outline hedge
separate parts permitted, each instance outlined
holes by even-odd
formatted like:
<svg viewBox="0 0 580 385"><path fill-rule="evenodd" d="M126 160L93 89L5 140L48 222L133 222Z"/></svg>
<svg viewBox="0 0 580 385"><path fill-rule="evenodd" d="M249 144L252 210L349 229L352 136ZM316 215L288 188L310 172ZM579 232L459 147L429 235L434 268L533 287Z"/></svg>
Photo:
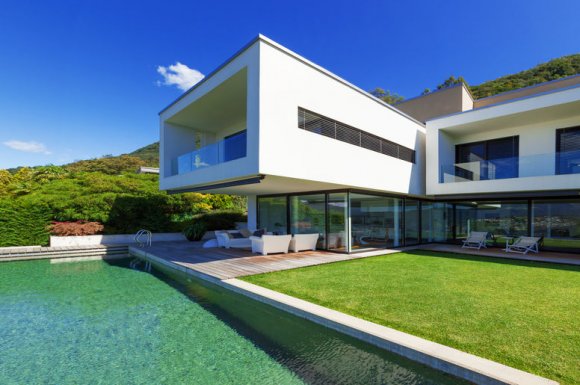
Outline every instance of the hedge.
<svg viewBox="0 0 580 385"><path fill-rule="evenodd" d="M34 205L26 202L12 201L3 198L0 202L0 247L31 245L49 245L49 233L48 229L51 219L51 210L45 205Z"/></svg>

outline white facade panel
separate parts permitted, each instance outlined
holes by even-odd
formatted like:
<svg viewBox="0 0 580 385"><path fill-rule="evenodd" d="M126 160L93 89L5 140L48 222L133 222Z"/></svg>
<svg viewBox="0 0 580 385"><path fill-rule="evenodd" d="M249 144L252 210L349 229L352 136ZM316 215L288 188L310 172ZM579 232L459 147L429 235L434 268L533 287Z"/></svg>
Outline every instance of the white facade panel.
<svg viewBox="0 0 580 385"><path fill-rule="evenodd" d="M261 42L260 83L260 173L285 177L317 181L345 186L399 193L424 194L424 176L423 160L424 130L423 126L387 107L368 96L336 80L325 73L266 43ZM415 164L300 129L298 125L298 107L309 110L417 151L417 160Z"/></svg>

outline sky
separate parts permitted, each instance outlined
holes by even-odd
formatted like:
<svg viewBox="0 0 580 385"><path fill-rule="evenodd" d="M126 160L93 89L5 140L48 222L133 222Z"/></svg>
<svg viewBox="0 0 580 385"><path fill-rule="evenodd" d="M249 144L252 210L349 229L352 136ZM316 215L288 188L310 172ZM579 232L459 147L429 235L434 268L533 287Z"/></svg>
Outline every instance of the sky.
<svg viewBox="0 0 580 385"><path fill-rule="evenodd" d="M280 1L180 1L36 0L2 1L0 5L0 168L68 163L76 160L127 153L158 140L159 132L158 113L190 86L200 80L260 33L366 90L382 87L407 97L417 96L426 88L433 88L451 75L464 77L468 83L475 84L529 68L556 57L580 52L580 1L575 0L399 1L390 0L328 1L304 0Z"/></svg>

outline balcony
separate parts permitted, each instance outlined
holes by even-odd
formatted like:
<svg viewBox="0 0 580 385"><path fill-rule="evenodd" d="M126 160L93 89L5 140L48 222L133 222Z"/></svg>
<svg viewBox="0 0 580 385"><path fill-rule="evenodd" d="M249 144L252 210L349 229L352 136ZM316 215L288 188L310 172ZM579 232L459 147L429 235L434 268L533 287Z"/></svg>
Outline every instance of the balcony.
<svg viewBox="0 0 580 385"><path fill-rule="evenodd" d="M179 175L191 172L203 168L209 167L241 158L246 157L247 151L247 135L245 130L216 142L200 148L194 151L180 155L174 162L173 175Z"/></svg>
<svg viewBox="0 0 580 385"><path fill-rule="evenodd" d="M575 174L580 174L580 151L571 151L567 152L538 154L526 156L504 158L489 160L476 160L467 162L442 165L440 169L440 183L450 183L476 181L530 177Z"/></svg>

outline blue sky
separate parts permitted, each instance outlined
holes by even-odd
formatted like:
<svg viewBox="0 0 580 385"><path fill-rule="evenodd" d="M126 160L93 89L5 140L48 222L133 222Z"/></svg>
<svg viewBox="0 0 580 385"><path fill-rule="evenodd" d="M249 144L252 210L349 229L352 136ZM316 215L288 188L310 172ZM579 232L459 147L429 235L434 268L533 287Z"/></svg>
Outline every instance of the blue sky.
<svg viewBox="0 0 580 385"><path fill-rule="evenodd" d="M158 112L183 92L175 85L164 85L165 80L158 70L161 65L169 75L177 62L187 66L176 69L191 83L198 73L207 74L260 32L364 89L380 86L408 97L416 96L426 87L432 88L450 75L463 76L471 85L528 68L555 57L580 52L580 2L574 0L476 1L316 1L312 0L274 1L107 1L103 0L65 1L20 1L4 2L0 10L0 169L22 165L60 164L103 155L126 153L158 140Z"/></svg>

